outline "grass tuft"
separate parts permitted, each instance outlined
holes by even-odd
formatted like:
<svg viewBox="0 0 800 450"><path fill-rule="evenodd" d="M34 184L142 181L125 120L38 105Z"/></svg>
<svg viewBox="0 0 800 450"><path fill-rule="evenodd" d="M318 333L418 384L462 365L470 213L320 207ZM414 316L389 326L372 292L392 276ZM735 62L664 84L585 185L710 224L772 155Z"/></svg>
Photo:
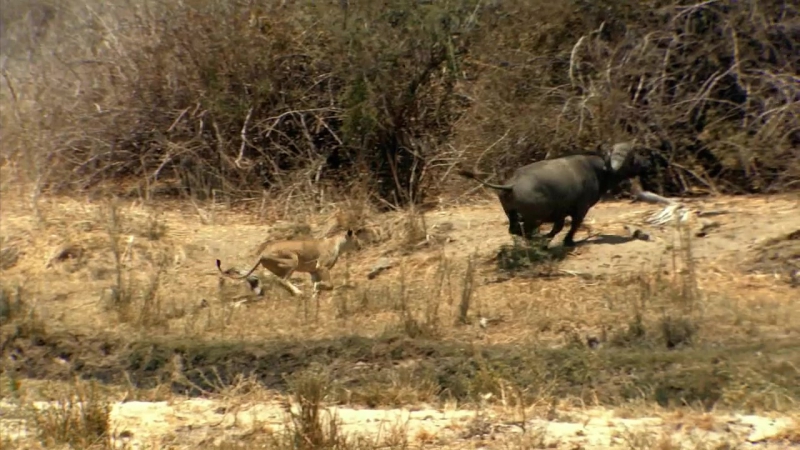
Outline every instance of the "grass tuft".
<svg viewBox="0 0 800 450"><path fill-rule="evenodd" d="M47 405L33 411L34 423L39 441L47 448L66 444L74 448L111 448L109 443L110 431L109 417L110 411L110 404L101 397L93 383L84 384L76 381L73 390L51 405Z"/></svg>

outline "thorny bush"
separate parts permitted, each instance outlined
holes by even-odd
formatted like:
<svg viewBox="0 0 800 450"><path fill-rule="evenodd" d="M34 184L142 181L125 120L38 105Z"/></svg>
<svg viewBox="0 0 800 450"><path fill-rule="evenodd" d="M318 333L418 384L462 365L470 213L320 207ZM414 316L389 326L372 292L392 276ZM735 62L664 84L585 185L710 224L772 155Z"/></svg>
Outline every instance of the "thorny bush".
<svg viewBox="0 0 800 450"><path fill-rule="evenodd" d="M653 172L645 179L645 188L671 194L698 188L731 192L776 190L797 186L800 179L800 79L800 15L794 2L767 0L693 2L648 0L546 2L537 0L428 2L419 0L300 2L197 0L166 2L151 0L95 1L1 0L3 163L49 190L84 190L111 184L149 190L160 183L171 183L183 194L251 196L260 190L349 191L358 186L391 204L419 203L461 182L448 177L453 163L467 163L501 171L547 156L594 149L598 144L635 137L652 150Z"/></svg>

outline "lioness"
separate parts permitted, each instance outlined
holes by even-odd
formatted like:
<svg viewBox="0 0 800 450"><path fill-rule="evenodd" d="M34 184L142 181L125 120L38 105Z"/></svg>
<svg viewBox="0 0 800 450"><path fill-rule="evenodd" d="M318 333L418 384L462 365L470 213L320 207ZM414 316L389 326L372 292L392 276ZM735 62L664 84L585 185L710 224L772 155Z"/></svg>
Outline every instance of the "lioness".
<svg viewBox="0 0 800 450"><path fill-rule="evenodd" d="M330 280L329 272L333 267L341 254L358 247L356 235L352 229L348 229L344 235L339 235L320 240L314 239L299 239L273 242L265 245L257 262L247 274L239 276L232 275L230 270L222 272L220 259L216 259L216 265L219 271L227 277L234 279L244 279L251 275L260 265L277 276L278 281L294 295L301 295L302 291L287 280L296 271L310 273L314 288L313 297L317 296L320 290L332 290L333 286Z"/></svg>

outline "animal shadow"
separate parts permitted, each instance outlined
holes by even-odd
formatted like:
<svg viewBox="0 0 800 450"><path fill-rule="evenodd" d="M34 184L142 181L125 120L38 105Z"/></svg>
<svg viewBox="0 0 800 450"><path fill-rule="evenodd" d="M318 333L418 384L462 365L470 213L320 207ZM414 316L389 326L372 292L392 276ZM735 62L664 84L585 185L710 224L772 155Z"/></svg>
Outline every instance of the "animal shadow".
<svg viewBox="0 0 800 450"><path fill-rule="evenodd" d="M599 234L575 242L576 246L577 247L589 244L594 245L599 245L603 244L608 245L618 245L628 243L637 240L637 238L633 236L626 236L603 234Z"/></svg>

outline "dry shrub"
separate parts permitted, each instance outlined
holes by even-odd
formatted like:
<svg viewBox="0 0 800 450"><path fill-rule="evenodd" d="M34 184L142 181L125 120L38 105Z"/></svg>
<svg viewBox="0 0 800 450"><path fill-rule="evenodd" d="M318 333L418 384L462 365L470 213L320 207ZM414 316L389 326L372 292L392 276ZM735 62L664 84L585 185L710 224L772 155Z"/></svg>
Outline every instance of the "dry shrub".
<svg viewBox="0 0 800 450"><path fill-rule="evenodd" d="M39 441L48 448L55 446L66 444L73 448L112 448L108 441L110 428L109 416L110 412L110 404L99 395L94 384L86 385L76 382L73 389L52 405L48 405L36 410L33 415Z"/></svg>
<svg viewBox="0 0 800 450"><path fill-rule="evenodd" d="M0 236L0 270L4 271L13 268L19 260L20 252L19 246L13 241L15 239L4 236Z"/></svg>
<svg viewBox="0 0 800 450"><path fill-rule="evenodd" d="M496 12L481 23L493 39L479 42L471 51L475 82L469 85L470 95L479 99L457 126L455 145L464 148L467 159L501 172L536 159L594 148L597 143L637 137L653 150L654 172L647 178L645 189L679 193L693 187L730 192L776 190L797 183L800 135L797 130L800 91L791 76L800 69L798 53L798 8L782 1L762 0L747 2L630 1L610 2L529 2L517 0L495 7Z"/></svg>
<svg viewBox="0 0 800 450"><path fill-rule="evenodd" d="M134 234L141 235L152 241L160 239L166 231L165 226L154 216L147 216L141 225L120 210L117 204L111 201L100 217L106 222L105 226L110 250L113 257L114 282L104 294L105 308L115 312L120 323L132 322L138 327L146 329L166 325L161 297L159 292L163 277L171 262L168 255L163 251L153 255L148 255L150 270L143 272L132 267ZM127 234L127 239L123 238Z"/></svg>
<svg viewBox="0 0 800 450"><path fill-rule="evenodd" d="M299 406L299 412L288 411L291 415L297 442L297 448L325 448L334 445L337 439L335 421L331 421L330 433L325 432L321 414L324 414L324 403L329 394L330 382L324 373L308 372L297 376L290 385L295 395L295 400Z"/></svg>
<svg viewBox="0 0 800 450"><path fill-rule="evenodd" d="M616 282L623 286L632 286L634 290L622 289L614 295L631 296L621 301L628 303L632 313L626 327L618 330L610 337L610 345L620 347L649 346L659 346L670 350L691 345L698 332L701 321L703 298L699 288L694 256L692 252L692 238L688 227L678 226L677 230L680 240L680 246L672 249L672 260L671 275L665 275L664 267L658 267L652 273L635 275L629 279L623 278Z"/></svg>
<svg viewBox="0 0 800 450"><path fill-rule="evenodd" d="M326 407L335 387L330 374L318 367L312 367L306 371L292 376L288 383L293 395L293 400L297 406L296 411L289 402L285 406L291 421L284 435L273 443L273 448L310 449L326 449L337 450L386 448L395 449L406 448L404 434L401 438L398 432L390 433L381 439L367 439L359 435L349 436L342 432L340 419Z"/></svg>
<svg viewBox="0 0 800 450"><path fill-rule="evenodd" d="M777 0L706 2L669 1L571 2L461 0L444 4L406 0L383 2L235 2L204 0L183 2L70 0L65 2L3 0L2 43L2 157L18 176L54 190L89 189L112 181L115 189L148 197L156 192L214 198L219 194L250 197L263 188L321 204L356 187L379 205L418 203L444 189L454 163L491 161L494 168L510 168L532 159L589 149L602 142L637 136L653 150L654 170L645 188L676 192L696 187L724 191L767 191L798 185L798 71L798 6Z"/></svg>
<svg viewBox="0 0 800 450"><path fill-rule="evenodd" d="M345 181L343 174L367 173L375 192L393 204L422 199L421 183L434 145L447 134L449 123L457 116L452 88L460 54L473 10L470 0L446 9L438 7L408 8L409 2L397 0L381 6L361 2L342 9L338 5L305 3L248 5L212 0L199 0L177 4L145 1L135 2L63 2L27 61L20 51L9 57L4 100L9 100L9 143L5 156L21 164L30 177L54 189L89 188L108 180L131 179L148 191L158 182L172 182L189 194L212 196L215 190L252 192L256 187L297 188L315 193L323 183ZM5 29L9 39L28 29L21 19ZM32 136L30 129L46 131L42 135ZM38 148L34 155L21 149Z"/></svg>
<svg viewBox="0 0 800 450"><path fill-rule="evenodd" d="M16 339L35 338L46 334L45 322L41 319L34 306L29 304L24 294L23 285L11 285L3 283L0 287L0 333L3 337L0 341L0 351L5 351L12 346ZM9 360L9 369L13 365L13 361Z"/></svg>

